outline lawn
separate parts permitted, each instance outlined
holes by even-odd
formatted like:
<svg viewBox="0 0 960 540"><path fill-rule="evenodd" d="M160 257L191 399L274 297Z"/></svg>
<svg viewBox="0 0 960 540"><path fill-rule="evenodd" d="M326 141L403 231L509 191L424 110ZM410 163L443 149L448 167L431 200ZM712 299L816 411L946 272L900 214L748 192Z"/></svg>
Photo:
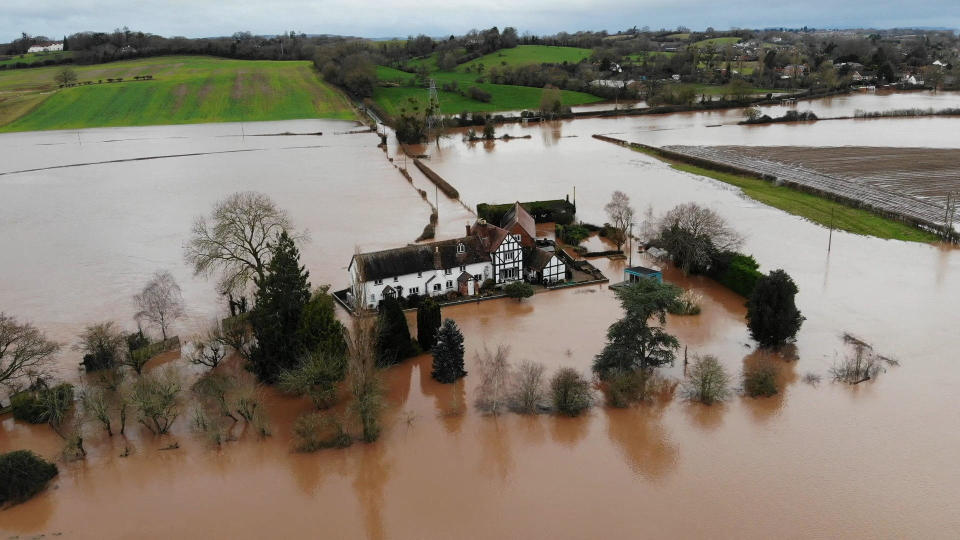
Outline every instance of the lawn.
<svg viewBox="0 0 960 540"><path fill-rule="evenodd" d="M719 172L691 165L666 160L674 169L712 178L739 187L747 196L760 202L828 227L833 223L834 228L856 234L873 236L886 239L921 242L933 242L939 240L936 236L901 222L885 218L866 210L855 208L821 197L752 177ZM654 152L644 152L658 157Z"/></svg>
<svg viewBox="0 0 960 540"><path fill-rule="evenodd" d="M0 131L17 131L118 126L321 118L352 119L354 115L348 101L336 90L319 79L310 61L247 61L195 56L171 56L74 67L80 81L94 81L93 85L58 89L52 80L59 67L32 68L0 72L0 95L17 97L0 101ZM134 75L153 75L154 80L134 81ZM97 82L121 77L126 81L117 83Z"/></svg>
<svg viewBox="0 0 960 540"><path fill-rule="evenodd" d="M485 68L507 66L512 67L524 65L548 63L556 64L569 63L578 63L582 60L588 58L592 55L592 50L582 48L536 45L520 45L513 48L503 49L457 66L456 71L464 72L469 69L475 72L481 63Z"/></svg>
<svg viewBox="0 0 960 540"><path fill-rule="evenodd" d="M456 67L456 71L434 71L429 76L436 81L442 114L458 114L464 111L475 112L491 112L539 108L542 92L541 88L475 82L482 75L477 73L465 73L464 68L469 62ZM387 114L396 115L402 107L409 107L409 99L413 97L422 107L427 103L428 93L427 88L406 86L414 78L413 74L383 66L377 66L377 76L381 83L398 83L398 87L375 87L373 99ZM491 94L491 101L484 103L456 93L442 90L443 84L455 81L463 92L473 85ZM561 96L564 104L570 106L598 102L603 99L586 93L563 90ZM519 46L505 51L531 48L538 50L570 49L591 54L589 50L564 47ZM529 50L512 57L513 65L521 65L530 54ZM554 51L539 58L556 58L571 53ZM485 58L503 58L494 53L472 61L477 62ZM422 59L425 65L430 66L431 59Z"/></svg>

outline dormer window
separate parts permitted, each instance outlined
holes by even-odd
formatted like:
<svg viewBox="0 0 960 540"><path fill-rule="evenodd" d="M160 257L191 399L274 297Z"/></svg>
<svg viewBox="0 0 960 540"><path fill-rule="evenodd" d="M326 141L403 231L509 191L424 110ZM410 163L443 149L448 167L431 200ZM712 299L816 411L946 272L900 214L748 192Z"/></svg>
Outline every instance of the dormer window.
<svg viewBox="0 0 960 540"><path fill-rule="evenodd" d="M462 242L457 244L457 253L460 254L465 253L465 246Z"/></svg>

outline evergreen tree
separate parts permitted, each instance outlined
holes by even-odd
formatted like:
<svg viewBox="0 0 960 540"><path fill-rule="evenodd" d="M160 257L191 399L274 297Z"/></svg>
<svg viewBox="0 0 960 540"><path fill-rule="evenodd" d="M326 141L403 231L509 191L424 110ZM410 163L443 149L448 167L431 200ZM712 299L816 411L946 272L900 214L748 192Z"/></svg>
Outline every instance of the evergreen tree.
<svg viewBox="0 0 960 540"><path fill-rule="evenodd" d="M251 356L249 367L262 382L274 383L282 370L294 368L304 350L300 328L303 311L310 298L309 273L299 263L299 252L290 236L284 231L271 246L272 258L266 269L264 278L257 281L256 305L250 314L250 322L257 344Z"/></svg>
<svg viewBox="0 0 960 540"><path fill-rule="evenodd" d="M763 347L777 348L794 339L801 326L804 319L795 304L795 298L798 288L790 276L784 270L776 270L759 279L747 303L747 324L752 337Z"/></svg>
<svg viewBox="0 0 960 540"><path fill-rule="evenodd" d="M381 303L378 322L379 328L377 342L377 364L380 368L398 363L413 354L413 349L407 321L397 298L386 297Z"/></svg>
<svg viewBox="0 0 960 540"><path fill-rule="evenodd" d="M328 293L329 286L325 285L317 290L304 308L301 318L298 333L305 353L309 354L318 353L334 358L341 358L346 355L347 347L345 336L346 329L336 317L333 297Z"/></svg>
<svg viewBox="0 0 960 540"><path fill-rule="evenodd" d="M427 297L418 307L417 316L418 343L423 351L431 350L436 342L437 334L442 322L440 305L431 297Z"/></svg>
<svg viewBox="0 0 960 540"><path fill-rule="evenodd" d="M437 339L433 349L432 377L442 383L451 383L467 375L464 366L464 340L463 335L455 322L451 319L445 319L442 324L437 334Z"/></svg>

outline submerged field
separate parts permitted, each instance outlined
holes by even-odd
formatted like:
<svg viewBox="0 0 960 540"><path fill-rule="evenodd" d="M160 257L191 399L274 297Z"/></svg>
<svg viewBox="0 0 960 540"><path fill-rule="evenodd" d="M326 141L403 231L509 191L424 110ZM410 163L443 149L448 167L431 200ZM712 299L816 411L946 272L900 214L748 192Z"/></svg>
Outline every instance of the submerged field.
<svg viewBox="0 0 960 540"><path fill-rule="evenodd" d="M319 78L309 61L251 61L192 56L172 56L75 67L79 82L92 81L91 85L60 89L54 84L54 76L60 68L51 67L0 72L0 131L17 131L167 124L319 118L352 119L353 113L346 98ZM151 75L154 79L137 81L134 76ZM123 82L106 83L109 78L124 78Z"/></svg>

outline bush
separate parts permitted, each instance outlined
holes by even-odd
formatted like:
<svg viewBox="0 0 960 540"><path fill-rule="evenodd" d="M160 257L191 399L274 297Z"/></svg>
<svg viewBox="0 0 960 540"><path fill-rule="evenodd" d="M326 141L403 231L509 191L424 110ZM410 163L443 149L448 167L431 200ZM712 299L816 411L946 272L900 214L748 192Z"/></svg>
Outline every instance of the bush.
<svg viewBox="0 0 960 540"><path fill-rule="evenodd" d="M50 420L48 403L61 404L61 408L68 408L74 397L73 386L67 382L50 388L45 387L16 394L11 399L11 405L14 418L23 421L35 424L48 423ZM59 417L66 412L66 410L56 412Z"/></svg>
<svg viewBox="0 0 960 540"><path fill-rule="evenodd" d="M514 281L505 286L504 291L509 298L516 298L519 302L524 298L532 297L534 293L533 288L530 284L523 281Z"/></svg>
<svg viewBox="0 0 960 540"><path fill-rule="evenodd" d="M475 86L471 86L467 91L467 94L470 98L480 102L489 103L492 97L491 94Z"/></svg>
<svg viewBox="0 0 960 540"><path fill-rule="evenodd" d="M618 408L624 408L635 402L647 400L650 383L652 379L652 372L646 368L634 371L620 371L609 377L607 389L607 398L609 405Z"/></svg>
<svg viewBox="0 0 960 540"><path fill-rule="evenodd" d="M43 490L49 481L59 473L55 465L44 460L29 450L19 450L0 455L0 505L23 502Z"/></svg>
<svg viewBox="0 0 960 540"><path fill-rule="evenodd" d="M309 397L314 406L318 409L324 409L333 405L336 397L336 383L344 379L346 367L345 357L321 353L315 353L303 358L296 368L282 371L279 376L278 385L281 391L293 395Z"/></svg>
<svg viewBox="0 0 960 540"><path fill-rule="evenodd" d="M752 294L756 284L763 275L758 269L759 265L754 257L733 251L725 251L718 254L713 258L710 275L720 283L729 289L743 296L748 297Z"/></svg>
<svg viewBox="0 0 960 540"><path fill-rule="evenodd" d="M511 400L511 407L515 412L528 414L537 412L545 400L544 383L544 375L545 367L541 364L525 361L517 369L514 379Z"/></svg>
<svg viewBox="0 0 960 540"><path fill-rule="evenodd" d="M748 300L746 318L751 337L757 341L761 347L778 347L794 339L804 320L795 303L795 299L798 289L791 277L784 270L775 270L758 281Z"/></svg>
<svg viewBox="0 0 960 540"><path fill-rule="evenodd" d="M729 394L729 386L730 378L717 358L711 355L696 358L684 387L687 398L708 405L721 401L727 398Z"/></svg>
<svg viewBox="0 0 960 540"><path fill-rule="evenodd" d="M575 246L578 245L590 236L590 230L582 225L575 224L563 225L557 224L555 227L555 235L558 240L567 244Z"/></svg>
<svg viewBox="0 0 960 540"><path fill-rule="evenodd" d="M744 369L742 376L744 392L751 397L769 397L775 395L778 391L776 378L777 372L773 366L768 364L761 364L761 365Z"/></svg>
<svg viewBox="0 0 960 540"><path fill-rule="evenodd" d="M574 368L561 368L551 381L551 393L554 408L560 413L574 418L592 406L593 400L592 390L589 382L585 379Z"/></svg>
<svg viewBox="0 0 960 540"><path fill-rule="evenodd" d="M696 315L701 312L700 303L702 299L702 295L689 289L684 291L668 309L671 314L678 315Z"/></svg>

